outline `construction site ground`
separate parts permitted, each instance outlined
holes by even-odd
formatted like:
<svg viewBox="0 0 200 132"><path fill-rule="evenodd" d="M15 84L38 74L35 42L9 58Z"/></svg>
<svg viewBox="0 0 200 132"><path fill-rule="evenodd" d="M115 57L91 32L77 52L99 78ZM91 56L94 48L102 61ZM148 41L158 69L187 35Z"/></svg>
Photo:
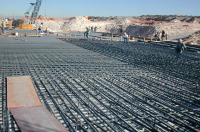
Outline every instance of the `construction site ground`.
<svg viewBox="0 0 200 132"><path fill-rule="evenodd" d="M67 32L70 34L76 34L76 36L61 36L51 35L53 36L44 35L41 37L28 37L24 36L18 37L10 37L0 36L0 104L0 131L20 131L11 113L7 108L6 83L6 78L10 76L30 76L32 80L34 87L42 103L50 113L54 115L70 132L97 131L150 131L148 132L157 131L161 132L174 131L184 132L183 131L196 132L200 131L200 60L199 47L189 47L180 54L175 53L175 43L157 42L142 42L132 41L125 45L123 41L92 40L84 39L83 32ZM93 33L89 38L97 37L101 37L101 33ZM19 30L20 34L28 31Z"/></svg>

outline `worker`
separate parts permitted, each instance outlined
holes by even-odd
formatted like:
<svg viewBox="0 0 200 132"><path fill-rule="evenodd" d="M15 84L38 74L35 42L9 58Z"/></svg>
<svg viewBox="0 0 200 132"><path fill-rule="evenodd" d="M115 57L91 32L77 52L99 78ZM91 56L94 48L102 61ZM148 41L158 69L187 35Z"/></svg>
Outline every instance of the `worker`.
<svg viewBox="0 0 200 132"><path fill-rule="evenodd" d="M84 32L84 39L86 35L86 38L88 38L89 32L89 30L87 26L86 28L86 32Z"/></svg>
<svg viewBox="0 0 200 132"><path fill-rule="evenodd" d="M166 33L165 37L166 39L167 41L169 36L167 33Z"/></svg>
<svg viewBox="0 0 200 132"><path fill-rule="evenodd" d="M159 41L163 40L162 39L162 32L159 32L158 37Z"/></svg>
<svg viewBox="0 0 200 132"><path fill-rule="evenodd" d="M186 49L186 45L183 43L182 39L179 39L177 44L176 47L176 52L178 53L182 53L182 50Z"/></svg>
<svg viewBox="0 0 200 132"><path fill-rule="evenodd" d="M91 27L89 25L88 30L89 28L89 33L91 33Z"/></svg>
<svg viewBox="0 0 200 132"><path fill-rule="evenodd" d="M158 34L155 34L155 41L159 40L158 39Z"/></svg>
<svg viewBox="0 0 200 132"><path fill-rule="evenodd" d="M156 29L155 32L155 34L158 34L159 33Z"/></svg>
<svg viewBox="0 0 200 132"><path fill-rule="evenodd" d="M159 31L155 30L155 41L159 40L158 39L158 32Z"/></svg>
<svg viewBox="0 0 200 132"><path fill-rule="evenodd" d="M162 41L164 41L165 33L164 29L163 31L162 29L162 34L161 38L162 36Z"/></svg>
<svg viewBox="0 0 200 132"><path fill-rule="evenodd" d="M43 30L42 29L43 27L43 23L41 23L38 29L40 34L43 34Z"/></svg>
<svg viewBox="0 0 200 132"><path fill-rule="evenodd" d="M4 20L2 20L1 29L3 35L4 33Z"/></svg>
<svg viewBox="0 0 200 132"><path fill-rule="evenodd" d="M126 32L125 31L123 36L124 40L124 44L127 43L128 45L128 36Z"/></svg>
<svg viewBox="0 0 200 132"><path fill-rule="evenodd" d="M46 29L45 33L49 33L49 28L46 28Z"/></svg>

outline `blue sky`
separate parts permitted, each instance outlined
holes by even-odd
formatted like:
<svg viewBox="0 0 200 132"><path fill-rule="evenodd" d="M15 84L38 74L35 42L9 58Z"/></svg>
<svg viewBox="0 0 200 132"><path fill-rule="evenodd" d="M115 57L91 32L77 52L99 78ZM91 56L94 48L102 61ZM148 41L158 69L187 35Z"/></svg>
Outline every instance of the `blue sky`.
<svg viewBox="0 0 200 132"><path fill-rule="evenodd" d="M39 15L50 17L55 17L60 18L78 16L136 16L152 14L155 15L173 15L178 14L185 15L200 16L200 0L43 0L40 9ZM5 16L24 16L24 13L29 9L30 5L31 2L35 4L36 0L0 0L0 17Z"/></svg>

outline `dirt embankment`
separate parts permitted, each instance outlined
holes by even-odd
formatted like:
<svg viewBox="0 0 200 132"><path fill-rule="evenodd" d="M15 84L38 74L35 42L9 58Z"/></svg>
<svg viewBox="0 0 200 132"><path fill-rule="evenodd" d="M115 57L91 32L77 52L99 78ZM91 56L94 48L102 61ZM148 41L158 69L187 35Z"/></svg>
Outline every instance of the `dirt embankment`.
<svg viewBox="0 0 200 132"><path fill-rule="evenodd" d="M182 16L156 16L146 15L148 16L132 17L89 17L89 20L84 17L80 16L75 17L67 20L37 20L35 25L39 26L42 21L44 24L44 29L49 28L50 30L59 31L85 31L86 27L90 27L93 31L100 32L104 32L118 34L122 35L124 31L125 32L132 36L149 37L154 37L155 30L156 30L160 33L163 29L169 35L169 39L176 39L185 37L194 33L200 31L200 17Z"/></svg>

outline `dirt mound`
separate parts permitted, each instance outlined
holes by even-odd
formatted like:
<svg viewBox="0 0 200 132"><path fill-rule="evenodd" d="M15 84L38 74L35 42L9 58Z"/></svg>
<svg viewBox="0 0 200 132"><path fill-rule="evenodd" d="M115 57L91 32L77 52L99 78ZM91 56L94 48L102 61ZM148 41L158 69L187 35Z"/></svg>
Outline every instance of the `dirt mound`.
<svg viewBox="0 0 200 132"><path fill-rule="evenodd" d="M200 24L200 19L195 17L192 17L192 18L186 21L187 22L193 23Z"/></svg>
<svg viewBox="0 0 200 132"><path fill-rule="evenodd" d="M125 17L117 17L119 18L115 18L114 22L115 20L115 24L122 24L122 25L126 24L130 24L132 22L130 20Z"/></svg>
<svg viewBox="0 0 200 132"><path fill-rule="evenodd" d="M62 31L62 27L65 21L63 20L38 20L37 19L36 24L37 29L42 22L43 24L43 30L46 30L46 28L50 28L49 29L54 31L57 32Z"/></svg>
<svg viewBox="0 0 200 132"><path fill-rule="evenodd" d="M194 34L187 37L183 39L184 43L189 44L200 44L200 32L198 32L194 33Z"/></svg>
<svg viewBox="0 0 200 132"><path fill-rule="evenodd" d="M169 21L175 23L180 23L181 21L177 19L173 19Z"/></svg>
<svg viewBox="0 0 200 132"><path fill-rule="evenodd" d="M189 25L187 25L183 26L183 24L178 22L176 23L167 23L164 22L156 24L150 26L148 25L130 25L123 28L123 31L128 33L128 34L132 36L143 37L150 37L154 38L155 34L155 30L159 32L161 36L161 33L163 29L169 36L168 40L169 39L174 39L183 38L191 34L200 30L200 28L197 28L193 27L193 24Z"/></svg>
<svg viewBox="0 0 200 132"><path fill-rule="evenodd" d="M73 18L62 20L38 20L36 21L36 25L38 28L41 22L45 23L44 24L43 27L44 29L49 28L50 30L59 31L67 30L70 31L86 31L86 27L90 27L97 32L101 32L112 33L122 35L124 31L125 32L132 36L149 37L154 37L155 30L159 31L160 33L163 29L169 35L169 39L171 38L176 39L189 34L189 35L200 30L200 23L199 25L200 19L197 17L173 16L154 16L148 15L150 16L143 16L134 18L132 17L104 17L101 19L97 17L91 18L93 17L89 17L89 20L84 17L80 16L75 17ZM156 20L166 20L164 21L154 21ZM190 22L191 23L186 23L186 21Z"/></svg>
<svg viewBox="0 0 200 132"><path fill-rule="evenodd" d="M77 31L85 31L86 27L92 26L92 22L87 19L86 18L81 16L78 16L76 17L68 22L67 22L63 25L62 30Z"/></svg>

